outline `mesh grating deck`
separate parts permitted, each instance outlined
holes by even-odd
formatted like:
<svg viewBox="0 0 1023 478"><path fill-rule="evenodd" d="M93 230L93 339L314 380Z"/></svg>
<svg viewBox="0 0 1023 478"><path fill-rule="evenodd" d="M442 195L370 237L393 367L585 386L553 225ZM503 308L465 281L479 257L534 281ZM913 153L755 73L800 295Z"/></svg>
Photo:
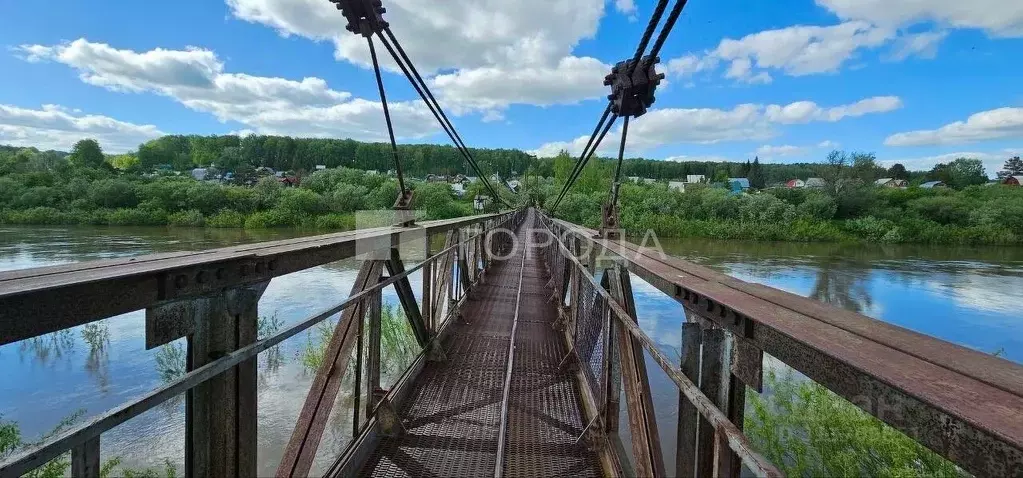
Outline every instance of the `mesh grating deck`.
<svg viewBox="0 0 1023 478"><path fill-rule="evenodd" d="M448 361L426 364L399 412L408 432L396 437L382 439L360 472L361 476L403 476L476 477L494 475L508 346L515 309L521 251L520 255L494 265L487 273L485 283L478 284L462 312L464 323L456 323L444 345ZM504 476L526 477L559 476L599 476L601 472L596 455L576 440L585 425L579 407L579 398L571 375L557 368L566 351L552 325L557 313L554 305L548 302L547 280L539 254L530 254L524 261L522 292L508 413L507 441ZM524 227L518 234L521 240L527 234ZM531 217L526 219L526 227L534 223Z"/></svg>

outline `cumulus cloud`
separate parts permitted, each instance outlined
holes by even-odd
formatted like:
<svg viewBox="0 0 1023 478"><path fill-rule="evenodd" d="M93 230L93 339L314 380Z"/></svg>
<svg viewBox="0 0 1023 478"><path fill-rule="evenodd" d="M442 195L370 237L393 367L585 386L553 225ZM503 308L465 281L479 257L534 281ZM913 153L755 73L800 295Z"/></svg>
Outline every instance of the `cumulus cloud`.
<svg viewBox="0 0 1023 478"><path fill-rule="evenodd" d="M967 3L955 0L816 0L817 4L829 10L844 19L861 20L891 28L931 21L957 28L972 28L981 29L994 36L1009 37L1023 36L1023 2L1011 0L977 0Z"/></svg>
<svg viewBox="0 0 1023 478"><path fill-rule="evenodd" d="M115 91L128 92L151 92L171 98L191 109L212 114L221 121L237 121L249 129L264 133L315 136L342 136L378 140L387 136L380 102L352 98L350 93L333 90L320 77L297 80L225 72L223 64L212 51L196 48L181 50L158 49L142 52L115 48L105 44L79 39L72 42L53 46L25 45L18 47L29 61L54 61L75 68L84 82ZM390 104L396 134L406 137L423 137L439 129L424 104L418 102L395 102Z"/></svg>
<svg viewBox="0 0 1023 478"><path fill-rule="evenodd" d="M919 130L894 134L886 138L884 144L890 146L921 146L962 144L988 140L1008 138L1023 138L1023 108L1005 107L972 114L964 121L957 121L933 130Z"/></svg>
<svg viewBox="0 0 1023 478"><path fill-rule="evenodd" d="M754 33L738 39L724 38L716 48L697 54L689 53L669 61L667 68L669 72L683 77L723 67L723 77L743 83L771 83L773 72L792 76L835 73L864 51L876 49L890 45L892 50L886 55L889 60L898 61L914 56L933 58L938 46L948 33L943 31L928 31L916 33L901 32L896 28L861 20L851 20L836 25L824 26L797 25Z"/></svg>
<svg viewBox="0 0 1023 478"><path fill-rule="evenodd" d="M755 152L757 156L761 156L765 158L769 158L777 156L787 156L800 155L808 152L809 148L805 147L790 145L763 145L758 147Z"/></svg>
<svg viewBox="0 0 1023 478"><path fill-rule="evenodd" d="M386 18L413 62L427 76L443 72L431 80L434 87L462 113L479 110L488 118L511 104L545 105L577 102L603 94L602 78L611 68L595 59L571 56L572 50L579 41L594 36L600 19L604 14L605 0L452 0L441 2L427 2L423 0L394 0L387 4ZM297 35L334 44L336 58L364 67L371 66L371 61L365 39L344 30L345 20L332 4L323 0L226 0L234 17L276 28L282 35ZM615 7L622 13L636 12L632 0L617 0ZM397 71L396 66L385 53L381 61L384 68Z"/></svg>
<svg viewBox="0 0 1023 478"><path fill-rule="evenodd" d="M840 143L833 141L829 140L825 140L817 144L817 147L820 148L833 149L841 147Z"/></svg>
<svg viewBox="0 0 1023 478"><path fill-rule="evenodd" d="M723 162L732 161L735 160L721 156L713 155L699 155L695 156L683 155L677 155L664 158L665 161L686 162Z"/></svg>
<svg viewBox="0 0 1023 478"><path fill-rule="evenodd" d="M773 105L741 104L729 110L706 108L666 108L653 110L630 123L627 151L642 151L668 144L686 143L709 144L731 141L765 140L777 136L776 125L782 125L815 121L834 122L846 118L886 112L901 107L901 101L896 97L874 97L850 104L826 108L809 101L794 102L788 105ZM530 152L540 157L554 156L564 149L574 155L581 154L589 137L581 136L571 141L548 142ZM616 154L617 142L614 138L620 137L620 127L616 132L610 133L601 144L598 154Z"/></svg>
<svg viewBox="0 0 1023 478"><path fill-rule="evenodd" d="M604 13L605 0L449 0L442 2L419 0L393 0L388 3L385 17L409 54L419 67L429 72L445 68L471 68L498 65L552 64L567 56L579 41L593 36ZM298 35L316 40L326 40L334 43L337 57L363 66L371 64L365 39L345 31L345 20L330 2L322 0L226 0L233 15L240 19L273 27L285 35Z"/></svg>
<svg viewBox="0 0 1023 478"><path fill-rule="evenodd" d="M106 116L85 114L56 105L44 105L39 109L30 109L9 105L0 104L0 143L26 147L36 147L44 149L69 150L75 142L87 138L96 139L107 153L119 153L134 149L141 143L165 134L153 125L141 125L117 120Z"/></svg>
<svg viewBox="0 0 1023 478"><path fill-rule="evenodd" d="M544 106L559 104L571 104L587 99L599 98L607 95L608 89L602 85L603 77L609 72L611 67L594 58L565 57L555 65L517 68L489 67L459 70L452 73L439 75L430 80L431 85L440 91L442 106L450 105L456 110L489 110L500 109L512 104L528 104Z"/></svg>
<svg viewBox="0 0 1023 478"><path fill-rule="evenodd" d="M766 110L766 116L772 121L783 124L807 123L813 121L836 122L847 117L858 117L868 114L889 112L902 107L902 100L896 96L882 96L864 99L851 104L838 106L830 108L823 108L811 101L802 101L783 106L777 105L769 105Z"/></svg>
<svg viewBox="0 0 1023 478"><path fill-rule="evenodd" d="M988 175L993 177L996 172L1001 170L1006 160L1011 157L1023 155L1023 147L1009 148L998 151L960 151L927 156L898 158L894 159L882 159L877 162L883 166L889 167L897 163L903 164L909 170L926 171L932 169L937 163L948 163L958 158L971 158L981 160Z"/></svg>

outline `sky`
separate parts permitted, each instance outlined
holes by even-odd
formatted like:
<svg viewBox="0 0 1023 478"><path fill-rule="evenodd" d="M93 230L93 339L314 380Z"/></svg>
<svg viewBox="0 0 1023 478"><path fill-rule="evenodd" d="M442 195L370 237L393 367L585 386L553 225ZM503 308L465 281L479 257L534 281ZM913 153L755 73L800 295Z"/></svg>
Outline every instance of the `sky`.
<svg viewBox="0 0 1023 478"><path fill-rule="evenodd" d="M662 52L658 69L667 75L651 111L630 123L626 156L668 160L745 160L757 156L764 162L821 161L831 149L874 153L883 165L901 162L911 169L925 169L960 156L979 157L993 176L1007 157L1023 153L1023 1L1009 0L690 0ZM170 2L49 0L0 3L0 144L67 150L82 137L96 138L107 153L122 153L163 134L274 134L384 141L386 133L365 39L345 31L345 20L328 0L181 0ZM601 83L613 64L631 57L656 2L652 0L384 0L385 17L469 146L517 148L552 157L563 148L578 154L605 107L608 88ZM384 61L384 80L399 142L449 144L446 136L392 62ZM616 154L620 124L601 145L602 154Z"/></svg>

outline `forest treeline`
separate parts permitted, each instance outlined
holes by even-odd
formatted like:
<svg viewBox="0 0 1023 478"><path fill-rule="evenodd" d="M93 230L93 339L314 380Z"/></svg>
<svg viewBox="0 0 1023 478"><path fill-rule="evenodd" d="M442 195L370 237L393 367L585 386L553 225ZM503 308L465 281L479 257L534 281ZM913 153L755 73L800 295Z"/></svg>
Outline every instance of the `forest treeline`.
<svg viewBox="0 0 1023 478"><path fill-rule="evenodd" d="M352 228L355 210L390 208L397 195L397 183L386 171L392 162L386 145L342 140L302 140L265 136L168 136L142 145L137 153L105 156L96 141L82 140L69 153L0 146L0 223L17 224L155 225L266 228L271 227ZM651 184L625 183L621 197L622 223L632 234L654 230L660 236L759 240L904 242L947 244L1023 244L1023 188L985 185L988 176L979 160L962 157L926 172L911 172L897 164L889 168L880 166L872 154L833 152L817 164L717 163L627 160L622 174L661 180ZM498 185L509 204L533 204L549 207L572 171L575 159L566 154L538 160L519 150L476 150L483 169L505 176L521 176L523 191L517 195ZM588 164L556 212L559 217L590 226L598 226L600 206L607 198L615 162L598 158ZM277 169L300 166L289 170L301 178L299 187L286 187L272 177L264 177L250 186L220 182L196 181L182 171L151 174L153 168L169 164L183 170L202 165L226 166L225 157L235 157L238 170L265 166ZM484 191L481 182L470 185L462 199L454 197L448 184L413 181L416 205L429 218L446 218L473 213L471 198ZM407 145L402 147L403 166L410 177L465 172L455 148L435 145ZM704 174L711 183L733 177L749 177L753 194L737 194L712 184L689 186L684 193L669 188L667 179L677 180L689 174ZM909 180L913 185L925 180L943 180L950 188L880 188L873 181L883 176ZM769 186L791 177L824 179L826 186L819 189L789 189ZM1023 161L1011 157L999 175L1023 174ZM331 153L333 147L354 153ZM321 162L330 169L314 171Z"/></svg>

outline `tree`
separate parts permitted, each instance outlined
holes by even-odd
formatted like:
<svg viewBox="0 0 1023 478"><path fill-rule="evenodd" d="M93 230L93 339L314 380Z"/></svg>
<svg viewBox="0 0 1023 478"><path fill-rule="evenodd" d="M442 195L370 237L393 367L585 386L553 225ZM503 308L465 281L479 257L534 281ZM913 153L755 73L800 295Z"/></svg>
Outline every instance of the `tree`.
<svg viewBox="0 0 1023 478"><path fill-rule="evenodd" d="M950 173L949 165L944 163L937 163L926 176L927 181L940 181L950 185L952 184L951 171Z"/></svg>
<svg viewBox="0 0 1023 478"><path fill-rule="evenodd" d="M1007 159L1003 166L1003 170L997 173L997 178L1002 179L1011 176L1023 175L1023 160L1021 160L1020 155Z"/></svg>
<svg viewBox="0 0 1023 478"><path fill-rule="evenodd" d="M68 158L72 165L79 168L93 168L91 169L101 168L106 164L104 155L100 146L96 140L90 139L84 139L79 141L74 145L71 153Z"/></svg>
<svg viewBox="0 0 1023 478"><path fill-rule="evenodd" d="M979 159L967 158L957 158L948 165L949 172L952 186L959 189L972 185L985 184L988 179L982 163Z"/></svg>
<svg viewBox="0 0 1023 478"><path fill-rule="evenodd" d="M890 167L887 172L888 176L895 179L908 180L909 178L909 173L906 169L905 166L900 163L896 163Z"/></svg>
<svg viewBox="0 0 1023 478"><path fill-rule="evenodd" d="M750 183L750 187L757 189L764 189L766 185L765 182L765 177L757 155L749 168L749 174L748 178Z"/></svg>

